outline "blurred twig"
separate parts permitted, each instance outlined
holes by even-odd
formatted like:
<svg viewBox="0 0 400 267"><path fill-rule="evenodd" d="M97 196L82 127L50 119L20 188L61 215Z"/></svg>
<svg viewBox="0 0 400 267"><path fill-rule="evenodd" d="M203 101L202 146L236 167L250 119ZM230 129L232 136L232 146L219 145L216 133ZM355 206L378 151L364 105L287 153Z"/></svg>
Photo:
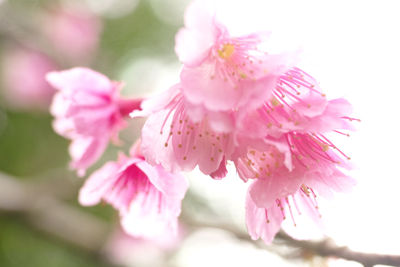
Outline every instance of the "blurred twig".
<svg viewBox="0 0 400 267"><path fill-rule="evenodd" d="M50 192L37 188L35 184L24 183L13 177L0 173L0 211L7 212L21 213L26 216L28 220L33 226L42 231L85 250L96 254L104 246L109 232L109 228L105 222L94 216L90 215L60 201L57 197ZM310 255L339 258L358 262L362 264L366 267L374 266L378 264L396 266L400 266L400 256L364 253L352 251L346 247L341 247L337 246L329 239L321 241L310 241L296 240L283 232L279 232L276 237L274 243L279 246L283 245L299 250L298 257L304 257L304 255ZM253 241L245 231L238 229L233 226L225 224L194 221L184 215L182 220L192 228L214 228L223 230L229 232L237 238L244 241L249 242L260 248L267 248L262 242L257 241Z"/></svg>
<svg viewBox="0 0 400 267"><path fill-rule="evenodd" d="M320 241L312 241L296 240L284 232L280 231L275 237L274 244L279 245L285 245L289 247L299 249L298 258L304 258L304 255L314 255L322 257L328 257L339 258L347 260L354 261L361 263L363 266L368 267L379 265L400 266L400 256L396 255L390 255L366 253L352 251L347 247L340 247L335 245L332 240L328 239ZM217 228L229 232L239 239L253 243L256 247L265 248L265 246L259 242L251 239L248 234L229 225L189 221L190 226L193 226L199 228ZM290 258L294 258L292 254Z"/></svg>
<svg viewBox="0 0 400 267"><path fill-rule="evenodd" d="M277 241L282 241L285 245L296 248L300 248L304 254L312 254L317 255L323 257L330 257L339 258L347 260L354 261L361 263L365 267L369 267L377 265L381 265L400 266L400 256L396 255L388 255L368 253L356 252L351 250L347 247L341 247L337 246L329 239L317 242L298 240L295 239L283 232L279 232L276 237Z"/></svg>
<svg viewBox="0 0 400 267"><path fill-rule="evenodd" d="M44 232L91 253L97 253L106 240L109 230L109 228L106 223L94 216L79 210L58 200L51 192L44 192L41 187L37 188L34 184L25 183L18 180L7 175L0 173L0 211L24 214L29 222L38 229Z"/></svg>

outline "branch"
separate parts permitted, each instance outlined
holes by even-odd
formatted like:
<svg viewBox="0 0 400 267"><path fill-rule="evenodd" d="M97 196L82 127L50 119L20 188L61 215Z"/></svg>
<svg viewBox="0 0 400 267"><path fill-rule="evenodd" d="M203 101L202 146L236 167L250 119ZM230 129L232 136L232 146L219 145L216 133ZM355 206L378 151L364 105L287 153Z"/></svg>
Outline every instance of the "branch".
<svg viewBox="0 0 400 267"><path fill-rule="evenodd" d="M346 260L358 262L366 267L370 267L378 265L400 266L400 255L390 255L358 252L350 250L348 247L340 247L334 244L332 240L328 239L321 241L312 241L298 240L293 238L281 230L275 237L274 244L278 246L286 245L286 246L297 249L300 252L297 257L304 259L304 255L314 255L322 257L329 257L345 259ZM213 228L223 230L232 234L238 239L252 244L258 248L270 248L260 241L252 240L247 233L230 225L218 223L212 223L193 221L189 218L185 216L183 219L190 226L198 228ZM293 254L289 256L293 259ZM286 256L284 255L280 254L282 256Z"/></svg>
<svg viewBox="0 0 400 267"><path fill-rule="evenodd" d="M288 246L296 248L300 248L304 252L309 252L322 257L333 257L358 262L367 267L378 265L400 266L400 255L392 255L376 254L357 252L351 250L347 247L338 247L329 239L317 242L306 241L302 240L297 240L291 237L283 232L281 232L275 237L279 240L284 242Z"/></svg>
<svg viewBox="0 0 400 267"><path fill-rule="evenodd" d="M44 192L32 184L22 182L5 174L0 173L0 211L15 213L22 213L32 225L39 230L64 241L85 251L96 254L106 241L110 227L104 222L92 215L80 211L73 207L62 202L48 192Z"/></svg>
<svg viewBox="0 0 400 267"><path fill-rule="evenodd" d="M0 211L6 212L21 213L27 216L28 220L33 226L42 231L89 252L97 254L104 245L110 230L106 223L96 217L81 211L69 205L65 204L50 193L47 186L44 192L43 189L37 188L36 184L25 183L7 175L0 173ZM317 255L323 257L331 257L344 259L358 262L362 264L366 267L374 266L380 264L394 266L400 266L400 256L393 255L373 254L352 251L346 247L338 247L329 239L317 242L300 240L296 240L283 232L279 232L275 239L274 244L280 246L284 245L300 250L299 257L305 258L301 255ZM219 223L212 223L193 221L190 217L183 214L181 217L188 227L195 228L211 228L220 229L229 232L240 240L250 243L259 248L269 248L260 241L253 241L246 232L231 225Z"/></svg>

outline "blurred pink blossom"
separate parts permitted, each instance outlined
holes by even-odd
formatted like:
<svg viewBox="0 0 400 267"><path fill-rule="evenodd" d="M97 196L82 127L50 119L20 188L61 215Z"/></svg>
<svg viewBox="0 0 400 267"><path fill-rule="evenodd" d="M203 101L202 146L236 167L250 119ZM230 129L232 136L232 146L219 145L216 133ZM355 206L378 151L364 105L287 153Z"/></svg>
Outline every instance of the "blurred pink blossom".
<svg viewBox="0 0 400 267"><path fill-rule="evenodd" d="M167 231L151 238L139 238L131 236L119 229L115 231L107 242L105 248L105 252L113 263L125 266L160 266L170 252L178 248L184 236L184 229L182 229L182 225L178 224L178 233L176 234L171 231Z"/></svg>
<svg viewBox="0 0 400 267"><path fill-rule="evenodd" d="M82 205L93 205L97 204L102 200L112 205L120 211L122 225L125 231L131 235L137 237L154 238L161 235L165 235L168 232L177 233L177 218L181 211L181 202L187 190L188 184L185 178L178 174L172 174L165 171L160 165L152 166L145 161L136 144L132 150L129 158L121 154L119 158L118 162L109 162L90 176L80 191L79 200Z"/></svg>
<svg viewBox="0 0 400 267"><path fill-rule="evenodd" d="M83 176L87 168L93 164L102 155L111 139L118 143L118 133L126 124L123 117L135 109L139 108L142 99L134 99L130 100L121 98L119 92L121 87L121 83L111 81L105 76L92 70L85 68L74 68L69 70L47 73L47 80L59 92L55 95L51 108L51 112L55 119L53 125L55 131L66 138L71 139L70 152L72 159L71 167L78 170L78 175Z"/></svg>
<svg viewBox="0 0 400 267"><path fill-rule="evenodd" d="M47 110L49 106L55 90L46 82L45 77L46 73L57 68L51 59L39 52L33 50L22 48L15 48L11 49L6 49L3 55L1 70L4 83L3 89L1 93L9 107L23 110L35 108L45 110Z"/></svg>
<svg viewBox="0 0 400 267"><path fill-rule="evenodd" d="M55 50L60 53L64 57L71 58L71 62L77 62L84 63L92 58L98 47L100 33L102 28L100 19L94 14L82 6L69 6L67 7L59 7L49 12L43 19L43 30L46 36L51 42Z"/></svg>

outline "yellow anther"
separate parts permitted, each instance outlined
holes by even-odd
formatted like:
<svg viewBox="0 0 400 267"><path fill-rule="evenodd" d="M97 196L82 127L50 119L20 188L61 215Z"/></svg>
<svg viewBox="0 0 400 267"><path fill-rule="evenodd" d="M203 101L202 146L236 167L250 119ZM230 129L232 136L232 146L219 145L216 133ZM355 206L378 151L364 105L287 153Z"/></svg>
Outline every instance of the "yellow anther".
<svg viewBox="0 0 400 267"><path fill-rule="evenodd" d="M310 192L307 186L303 184L302 183L301 187L304 193L308 196L310 196Z"/></svg>
<svg viewBox="0 0 400 267"><path fill-rule="evenodd" d="M234 53L235 49L234 45L230 44L224 44L222 48L223 49L218 50L218 55L223 59L229 59L232 55Z"/></svg>
<svg viewBox="0 0 400 267"><path fill-rule="evenodd" d="M271 103L274 107L279 106L280 103L279 102L276 98L272 98L271 101Z"/></svg>

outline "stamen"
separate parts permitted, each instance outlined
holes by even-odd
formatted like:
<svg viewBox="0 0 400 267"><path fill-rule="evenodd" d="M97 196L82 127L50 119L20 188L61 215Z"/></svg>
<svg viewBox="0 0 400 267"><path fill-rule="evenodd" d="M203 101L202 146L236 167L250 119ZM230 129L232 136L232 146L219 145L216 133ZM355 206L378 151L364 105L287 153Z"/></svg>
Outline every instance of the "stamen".
<svg viewBox="0 0 400 267"><path fill-rule="evenodd" d="M264 209L265 211L266 222L269 223L270 223L270 221L268 217L268 214L267 209Z"/></svg>
<svg viewBox="0 0 400 267"><path fill-rule="evenodd" d="M361 120L356 118L346 117L348 116L344 116L340 118L351 120L350 121L356 120L355 121L361 122Z"/></svg>
<svg viewBox="0 0 400 267"><path fill-rule="evenodd" d="M345 153L340 150L332 143L323 135L321 134L320 136L324 139L335 149L347 159L350 160L351 158L345 154Z"/></svg>
<svg viewBox="0 0 400 267"><path fill-rule="evenodd" d="M230 44L224 44L222 48L219 50L218 51L218 55L223 59L229 59L232 55L234 53L235 49L234 45Z"/></svg>
<svg viewBox="0 0 400 267"><path fill-rule="evenodd" d="M285 214L283 205L282 205L280 200L278 199L276 199L276 203L279 208L280 208L283 219L284 220L286 219L286 215Z"/></svg>
<svg viewBox="0 0 400 267"><path fill-rule="evenodd" d="M288 197L285 198L288 208L289 208L289 211L294 225L295 227L297 226L295 221L294 218L291 207L291 205L290 205Z"/></svg>
<svg viewBox="0 0 400 267"><path fill-rule="evenodd" d="M333 130L334 132L344 135L348 137L350 137L350 134L341 132L336 130Z"/></svg>

